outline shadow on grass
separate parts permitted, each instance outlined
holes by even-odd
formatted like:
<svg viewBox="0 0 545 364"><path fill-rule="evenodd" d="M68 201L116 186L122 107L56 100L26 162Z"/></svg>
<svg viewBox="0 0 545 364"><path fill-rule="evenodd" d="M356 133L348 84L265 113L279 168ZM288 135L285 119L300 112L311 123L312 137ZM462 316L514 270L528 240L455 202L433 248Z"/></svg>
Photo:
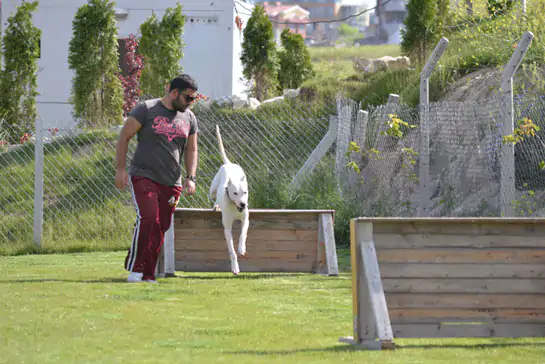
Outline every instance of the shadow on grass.
<svg viewBox="0 0 545 364"><path fill-rule="evenodd" d="M515 343L503 342L501 343L488 343L466 344L439 344L441 343L433 344L420 344L396 345L396 349L441 349L439 348L448 349L486 349L497 348L520 347L529 347L534 346L545 347L545 342L527 342L521 343L517 342Z"/></svg>
<svg viewBox="0 0 545 364"><path fill-rule="evenodd" d="M396 345L396 350L393 351L407 349L468 349L472 350L479 349L502 348L515 347L528 347L537 346L541 347L545 346L545 342L511 343L501 342L503 343L491 343L469 344L429 344L429 343L418 345L420 344ZM312 348L281 350L245 350L225 352L223 354L238 355L252 355L257 356L280 355L294 355L302 353L331 352L344 352L371 351L365 349L356 347L351 345L338 345L322 348ZM393 350L382 350L385 351L391 351Z"/></svg>
<svg viewBox="0 0 545 364"><path fill-rule="evenodd" d="M43 283L52 282L75 283L93 283L97 284L112 283L127 283L128 285L126 278L117 277L115 278L93 279L89 280L81 279L80 280L74 279L73 280L69 279L44 278L32 279L22 279L4 280L0 280L0 284L21 283Z"/></svg>
<svg viewBox="0 0 545 364"><path fill-rule="evenodd" d="M353 352L362 350L349 345L338 345L336 346L327 347L321 348L308 348L300 349L278 350L246 350L234 351L222 352L222 354L235 355L251 355L255 356L282 355L294 355L302 353L329 352Z"/></svg>
<svg viewBox="0 0 545 364"><path fill-rule="evenodd" d="M171 279L198 280L227 280L236 279L249 280L266 279L301 276L306 275L303 273L300 274L296 273L277 273L279 274L270 273L242 275L235 276L227 272L225 275L212 275L208 276L204 275L188 275L190 276L178 275L172 276L165 278L159 278L162 283L168 283ZM112 278L94 279L89 280L83 279L72 279L48 278L0 280L0 284L21 283L37 283L54 282L77 283L127 283L126 278L124 277L110 277Z"/></svg>

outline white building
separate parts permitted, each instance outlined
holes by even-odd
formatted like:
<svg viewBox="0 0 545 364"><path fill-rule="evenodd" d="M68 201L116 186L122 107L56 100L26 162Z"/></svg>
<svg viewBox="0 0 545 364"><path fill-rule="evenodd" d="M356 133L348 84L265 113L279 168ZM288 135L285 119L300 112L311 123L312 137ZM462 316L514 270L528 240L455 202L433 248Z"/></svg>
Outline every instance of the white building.
<svg viewBox="0 0 545 364"><path fill-rule="evenodd" d="M241 8L236 9L233 0L180 0L186 20L183 37L185 45L183 58L181 64L185 72L193 76L198 82L200 92L212 98L216 98L243 93L245 89L240 58L242 33L235 24L235 17L240 14L244 27L249 17L249 11ZM33 18L35 25L42 30L40 69L38 76L38 112L44 119L46 126L68 127L73 125L72 108L68 101L71 93L73 72L68 68L68 57L69 43L72 37L72 20L78 8L87 1L84 0L41 0ZM119 39L127 38L131 33L139 35L139 26L155 11L160 20L166 8L176 6L177 0L162 0L158 2L147 0L116 0ZM8 17L23 0L0 0L2 29L5 29ZM253 5L245 4L245 9L251 9Z"/></svg>

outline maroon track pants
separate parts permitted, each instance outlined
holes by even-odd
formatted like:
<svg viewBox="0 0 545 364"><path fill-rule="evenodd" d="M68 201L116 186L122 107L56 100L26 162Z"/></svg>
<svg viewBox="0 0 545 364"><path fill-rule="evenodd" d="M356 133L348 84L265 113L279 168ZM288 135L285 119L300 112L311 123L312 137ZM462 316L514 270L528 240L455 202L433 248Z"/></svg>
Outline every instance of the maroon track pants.
<svg viewBox="0 0 545 364"><path fill-rule="evenodd" d="M174 212L181 193L182 188L163 185L155 182L147 178L138 176L130 176L130 186L137 217L134 229L132 242L125 260L125 269L130 272L139 272L143 273L143 279L155 279L155 271L159 253L164 242L164 236L171 224L171 219Z"/></svg>

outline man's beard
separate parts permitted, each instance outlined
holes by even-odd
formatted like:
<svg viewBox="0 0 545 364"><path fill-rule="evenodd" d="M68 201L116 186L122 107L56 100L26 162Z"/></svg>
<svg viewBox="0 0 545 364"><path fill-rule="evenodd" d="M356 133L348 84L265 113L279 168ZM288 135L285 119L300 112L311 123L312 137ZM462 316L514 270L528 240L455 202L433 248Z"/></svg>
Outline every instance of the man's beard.
<svg viewBox="0 0 545 364"><path fill-rule="evenodd" d="M176 111L183 112L187 109L187 107L186 105L182 105L179 101L176 100L173 104L174 107Z"/></svg>

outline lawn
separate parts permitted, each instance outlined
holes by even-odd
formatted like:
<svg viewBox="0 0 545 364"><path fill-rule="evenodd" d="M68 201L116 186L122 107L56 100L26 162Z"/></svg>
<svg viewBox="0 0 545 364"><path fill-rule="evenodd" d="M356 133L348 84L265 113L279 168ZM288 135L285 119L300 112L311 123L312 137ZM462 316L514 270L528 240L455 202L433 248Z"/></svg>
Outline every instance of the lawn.
<svg viewBox="0 0 545 364"><path fill-rule="evenodd" d="M302 274L242 274L237 279L229 274L188 274L178 273L178 277L159 279L160 284L129 284L124 281L127 273L122 268L124 252L47 255L31 255L0 258L0 311L0 363L168 363L383 363L396 364L425 363L544 363L545 340L397 340L399 347L396 351L373 352L356 350L338 342L338 337L351 334L351 282L347 272L336 278Z"/></svg>

